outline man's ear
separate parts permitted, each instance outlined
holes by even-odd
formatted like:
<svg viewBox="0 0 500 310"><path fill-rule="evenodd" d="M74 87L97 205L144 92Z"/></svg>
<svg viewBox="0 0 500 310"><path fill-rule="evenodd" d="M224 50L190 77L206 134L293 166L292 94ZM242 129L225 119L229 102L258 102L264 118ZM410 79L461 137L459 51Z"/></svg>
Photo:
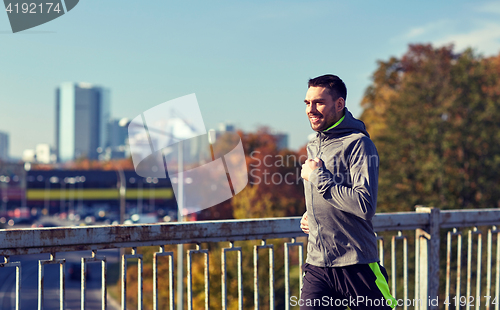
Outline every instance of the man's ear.
<svg viewBox="0 0 500 310"><path fill-rule="evenodd" d="M336 107L335 107L337 112L341 112L344 108L345 106L345 102L344 98L340 97L339 97L336 102Z"/></svg>

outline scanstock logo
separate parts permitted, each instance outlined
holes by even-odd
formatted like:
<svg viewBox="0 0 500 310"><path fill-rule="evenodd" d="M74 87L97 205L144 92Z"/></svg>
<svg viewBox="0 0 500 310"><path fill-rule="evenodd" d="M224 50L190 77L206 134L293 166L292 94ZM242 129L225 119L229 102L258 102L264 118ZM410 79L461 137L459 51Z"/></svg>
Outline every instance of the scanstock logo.
<svg viewBox="0 0 500 310"><path fill-rule="evenodd" d="M11 28L14 33L29 29L48 22L61 16L73 9L78 4L79 0L16 0L4 0L5 8L10 22Z"/></svg>
<svg viewBox="0 0 500 310"><path fill-rule="evenodd" d="M170 178L176 199L184 214L195 212L211 207L232 197L245 188L248 182L248 176L243 146L240 136L233 132L216 132L212 130L207 133L198 103L195 94L191 94L168 101L149 109L133 119L128 126L128 136L131 155L136 173L144 178Z"/></svg>

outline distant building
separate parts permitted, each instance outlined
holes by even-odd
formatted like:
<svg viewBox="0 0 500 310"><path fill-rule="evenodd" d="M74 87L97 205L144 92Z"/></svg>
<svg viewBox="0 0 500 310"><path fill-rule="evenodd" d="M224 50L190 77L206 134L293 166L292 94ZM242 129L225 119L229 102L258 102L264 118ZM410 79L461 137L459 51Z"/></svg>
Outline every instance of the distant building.
<svg viewBox="0 0 500 310"><path fill-rule="evenodd" d="M49 144L37 144L35 149L26 149L24 150L21 158L23 162L32 163L37 163L48 164L56 162L56 157L51 148Z"/></svg>
<svg viewBox="0 0 500 310"><path fill-rule="evenodd" d="M49 164L55 161L53 157L54 157L51 151L51 148L49 144L37 144L35 150L35 158L36 162L44 164Z"/></svg>
<svg viewBox="0 0 500 310"><path fill-rule="evenodd" d="M122 145L126 145L127 141L128 133L128 129L127 125L129 124L129 120L127 118L119 119L114 119L109 122L109 128L108 132L109 136L108 141L108 146L113 147L117 147Z"/></svg>
<svg viewBox="0 0 500 310"><path fill-rule="evenodd" d="M127 146L128 132L128 125L130 122L130 120L126 118L116 119L111 120L108 124L108 143L106 148L105 148L101 157L103 159L116 159L125 158L129 156L129 150Z"/></svg>
<svg viewBox="0 0 500 310"><path fill-rule="evenodd" d="M277 134L273 134L273 135L276 139L277 148L280 150L283 149L287 149L288 147L288 134L282 133L275 133Z"/></svg>
<svg viewBox="0 0 500 310"><path fill-rule="evenodd" d="M0 160L4 160L5 161L9 159L9 134L4 132L0 132Z"/></svg>
<svg viewBox="0 0 500 310"><path fill-rule="evenodd" d="M98 147L101 151L106 147L108 136L108 125L110 118L110 103L109 90L104 88L86 83L63 83L56 90L56 152L58 161L63 162L83 157L94 160L98 159Z"/></svg>
<svg viewBox="0 0 500 310"><path fill-rule="evenodd" d="M218 126L218 130L216 131L223 132L234 132L235 130L235 125L227 122L225 123L219 123Z"/></svg>
<svg viewBox="0 0 500 310"><path fill-rule="evenodd" d="M25 149L23 152L22 157L22 161L25 162L35 162L35 150L33 149Z"/></svg>

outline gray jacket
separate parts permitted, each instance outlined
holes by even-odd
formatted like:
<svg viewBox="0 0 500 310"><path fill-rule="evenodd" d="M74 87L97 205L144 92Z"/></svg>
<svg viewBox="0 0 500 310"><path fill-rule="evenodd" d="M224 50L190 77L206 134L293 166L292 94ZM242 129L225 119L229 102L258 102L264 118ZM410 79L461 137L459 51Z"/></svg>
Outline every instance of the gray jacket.
<svg viewBox="0 0 500 310"><path fill-rule="evenodd" d="M377 253L376 237L374 233L371 220L375 213L376 208L378 181L378 168L379 160L377 151L366 130L364 123L354 118L350 112L345 108L345 118L335 127L323 132L318 132L315 138L309 142L307 146L308 158L313 159L318 156L324 162L324 166L314 170L309 177L309 181L304 181L309 230L306 263L322 267L338 267L356 264L365 264L379 261Z"/></svg>

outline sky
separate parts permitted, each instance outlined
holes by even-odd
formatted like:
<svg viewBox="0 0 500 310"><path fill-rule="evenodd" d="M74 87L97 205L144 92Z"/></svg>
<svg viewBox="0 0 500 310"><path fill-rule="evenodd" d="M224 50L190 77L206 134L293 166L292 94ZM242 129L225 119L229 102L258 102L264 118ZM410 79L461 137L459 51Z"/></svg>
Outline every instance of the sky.
<svg viewBox="0 0 500 310"><path fill-rule="evenodd" d="M133 118L151 107L195 92L207 129L214 128L221 122L228 122L245 131L253 131L262 126L289 134L289 147L296 150L307 142L307 136L312 132L305 114L304 98L308 79L327 73L339 75L348 86L347 107L356 117L362 113L360 102L379 60L387 60L392 56L401 57L412 43L432 43L435 47L454 43L456 52L471 47L484 56L497 55L500 51L500 1L216 1L178 1L82 0L70 12L50 22L22 32L12 33L6 12L0 12L0 130L10 134L10 156L21 157L24 149L33 149L39 143L55 144L55 88L63 82L86 82L109 88L111 92L111 113L114 118Z"/></svg>

